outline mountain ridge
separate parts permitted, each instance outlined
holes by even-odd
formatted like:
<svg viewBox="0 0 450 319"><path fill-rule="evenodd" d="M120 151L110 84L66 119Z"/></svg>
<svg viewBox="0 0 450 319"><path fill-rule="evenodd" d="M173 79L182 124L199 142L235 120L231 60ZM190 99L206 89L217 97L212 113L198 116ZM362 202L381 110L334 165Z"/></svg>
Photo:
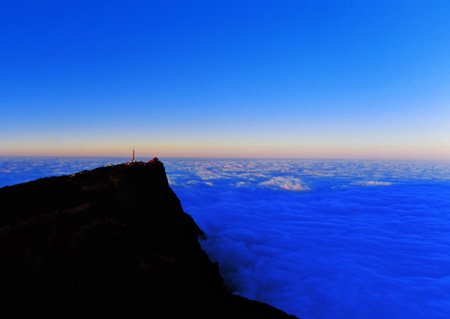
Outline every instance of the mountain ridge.
<svg viewBox="0 0 450 319"><path fill-rule="evenodd" d="M103 317L124 318L135 316L154 318L176 318L180 316L194 316L198 318L295 318L271 306L231 294L225 286L216 264L211 262L197 240L204 235L191 216L185 213L179 200L169 184L163 163L156 159L148 162L128 163L94 169L66 176L44 178L31 182L0 188L0 295L4 318L17 318L40 315L47 318Z"/></svg>

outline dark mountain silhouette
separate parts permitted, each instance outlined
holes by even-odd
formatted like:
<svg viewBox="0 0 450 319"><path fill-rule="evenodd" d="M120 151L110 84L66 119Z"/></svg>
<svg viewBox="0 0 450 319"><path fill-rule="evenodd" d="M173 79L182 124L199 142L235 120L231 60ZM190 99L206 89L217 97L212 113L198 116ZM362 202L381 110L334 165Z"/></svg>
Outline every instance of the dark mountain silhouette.
<svg viewBox="0 0 450 319"><path fill-rule="evenodd" d="M188 214L184 213L177 197L169 186L163 164L156 159L147 163L140 162L104 167L67 176L47 178L0 189L0 317L5 318L240 318L246 319L283 318L296 318L268 305L231 294L225 287L216 265L210 261L199 245L198 239L203 233Z"/></svg>

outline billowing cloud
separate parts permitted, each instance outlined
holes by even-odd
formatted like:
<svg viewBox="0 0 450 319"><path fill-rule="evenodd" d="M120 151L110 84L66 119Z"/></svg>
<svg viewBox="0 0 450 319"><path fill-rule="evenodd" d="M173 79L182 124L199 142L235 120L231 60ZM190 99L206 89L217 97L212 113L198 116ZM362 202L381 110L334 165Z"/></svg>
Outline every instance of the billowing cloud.
<svg viewBox="0 0 450 319"><path fill-rule="evenodd" d="M389 186L393 184L391 182L375 181L366 181L362 182L358 182L354 184L365 186Z"/></svg>
<svg viewBox="0 0 450 319"><path fill-rule="evenodd" d="M273 177L269 180L260 183L260 185L266 186L274 188L278 188L286 190L295 191L304 191L309 190L309 188L303 185L300 179L291 177L283 177L279 176L281 177Z"/></svg>
<svg viewBox="0 0 450 319"><path fill-rule="evenodd" d="M242 187L249 186L250 184L249 182L241 181L235 183L236 187Z"/></svg>

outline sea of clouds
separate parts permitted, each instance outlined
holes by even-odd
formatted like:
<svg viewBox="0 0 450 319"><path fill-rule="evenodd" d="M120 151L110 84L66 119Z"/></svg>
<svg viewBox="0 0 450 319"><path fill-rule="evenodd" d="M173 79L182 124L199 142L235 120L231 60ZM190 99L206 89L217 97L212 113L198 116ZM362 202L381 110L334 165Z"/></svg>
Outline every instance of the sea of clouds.
<svg viewBox="0 0 450 319"><path fill-rule="evenodd" d="M450 162L440 162L271 160L165 159L164 161L171 185L179 197L186 212L190 213L208 236L202 245L212 260L217 261L229 288L238 294L272 304L303 319L342 318L436 318L448 318L450 311ZM0 187L49 175L61 175L112 163L122 163L125 159L49 159L0 158Z"/></svg>

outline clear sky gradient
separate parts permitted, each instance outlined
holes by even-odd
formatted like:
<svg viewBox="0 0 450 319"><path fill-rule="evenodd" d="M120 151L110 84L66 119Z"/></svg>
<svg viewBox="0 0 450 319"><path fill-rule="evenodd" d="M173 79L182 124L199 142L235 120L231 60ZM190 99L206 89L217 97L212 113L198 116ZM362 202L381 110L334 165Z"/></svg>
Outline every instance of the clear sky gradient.
<svg viewBox="0 0 450 319"><path fill-rule="evenodd" d="M132 146L136 147L139 155L178 156L340 158L365 158L450 159L450 2L433 0L347 1L290 0L264 1L223 0L191 1L25 1L3 1L0 10L0 155L128 155Z"/></svg>

